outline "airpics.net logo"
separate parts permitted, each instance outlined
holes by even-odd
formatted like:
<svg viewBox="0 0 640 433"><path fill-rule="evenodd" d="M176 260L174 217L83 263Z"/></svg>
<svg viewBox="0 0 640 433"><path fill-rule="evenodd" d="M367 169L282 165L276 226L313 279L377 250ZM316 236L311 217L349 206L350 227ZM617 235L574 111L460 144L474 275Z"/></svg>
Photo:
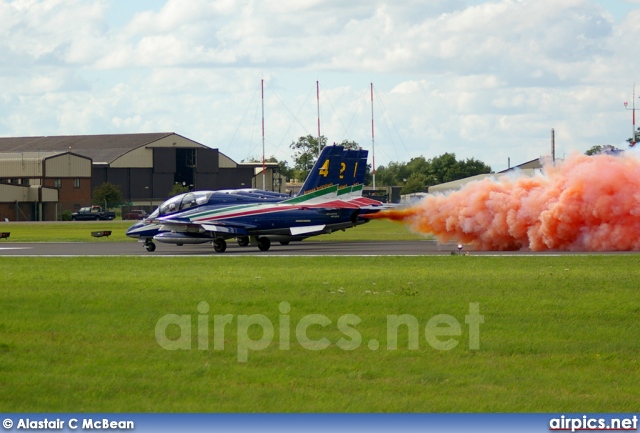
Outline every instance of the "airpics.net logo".
<svg viewBox="0 0 640 433"><path fill-rule="evenodd" d="M195 346L199 350L209 350L212 339L214 351L222 351L229 346L229 340L225 346L225 336L231 327L235 327L237 358L238 362L248 362L250 352L260 351L269 348L272 344L277 344L279 350L290 350L292 345L296 343L306 350L317 351L326 349L334 345L341 350L352 351L362 347L363 339L357 327L362 321L360 317L354 314L344 314L334 322L327 316L320 314L307 314L294 324L291 319L291 305L285 301L278 305L279 314L276 326L267 316L260 314L243 315L223 314L210 315L210 305L203 300L197 307L198 315L166 314L157 321L155 328L156 341L165 350L192 350L194 346L192 331L195 322L197 332ZM443 351L451 350L458 347L466 330L469 350L480 350L480 325L484 323L484 316L480 314L479 303L469 303L468 314L464 316L463 325L456 317L446 314L437 314L427 319L422 326L418 318L410 314L386 315L386 350L399 350L399 336L406 338L408 350L419 350L422 338L433 349ZM326 337L319 337L319 331L330 330L334 326L342 336L333 342ZM369 339L366 344L369 350L374 351L380 349L379 339ZM274 342L276 331L278 336L276 343ZM214 333L210 339L211 328Z"/></svg>

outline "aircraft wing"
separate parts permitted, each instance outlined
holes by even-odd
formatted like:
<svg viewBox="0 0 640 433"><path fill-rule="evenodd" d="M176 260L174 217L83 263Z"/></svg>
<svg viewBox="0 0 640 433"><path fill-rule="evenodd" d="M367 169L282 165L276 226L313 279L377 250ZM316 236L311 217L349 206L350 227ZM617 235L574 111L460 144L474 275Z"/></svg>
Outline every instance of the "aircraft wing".
<svg viewBox="0 0 640 433"><path fill-rule="evenodd" d="M230 224L226 222L196 222L188 220L176 219L158 219L153 222L161 224L160 231L185 232L212 232L221 234L238 235L248 235L247 231L257 227L252 225L236 223Z"/></svg>
<svg viewBox="0 0 640 433"><path fill-rule="evenodd" d="M157 223L161 224L160 231L203 233L208 232L215 233L223 236L227 235L228 237L245 236L251 235L253 230L258 229L255 225L239 223L235 222L231 223L223 221L196 222L184 219L160 219L153 220ZM291 227L288 230L291 235L296 236L322 232L326 227L325 223L320 225L314 225Z"/></svg>
<svg viewBox="0 0 640 433"><path fill-rule="evenodd" d="M237 225L215 224L207 223L205 224L201 224L201 227L206 231L225 234L234 235L247 235L247 229L255 226L243 226Z"/></svg>

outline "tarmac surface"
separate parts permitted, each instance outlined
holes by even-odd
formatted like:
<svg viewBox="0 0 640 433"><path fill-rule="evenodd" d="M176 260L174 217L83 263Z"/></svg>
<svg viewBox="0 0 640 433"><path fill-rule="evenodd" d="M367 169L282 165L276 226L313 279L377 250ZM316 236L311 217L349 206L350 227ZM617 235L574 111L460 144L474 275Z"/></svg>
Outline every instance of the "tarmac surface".
<svg viewBox="0 0 640 433"><path fill-rule="evenodd" d="M627 252L608 253L596 252L598 253L508 251L475 251L472 246L463 246L462 251L458 252L457 244L440 245L430 239L421 241L371 241L349 242L294 242L285 246L274 243L269 251L263 252L258 250L257 246L240 247L234 241L229 241L227 250L223 253L216 253L210 244L175 246L177 245L156 243L157 249L153 252L147 252L142 243L136 242L83 242L49 243L0 242L0 256L150 256L273 256L388 256L417 256L461 254L480 255L537 255L584 254L631 254Z"/></svg>
<svg viewBox="0 0 640 433"><path fill-rule="evenodd" d="M394 255L450 254L452 250L457 250L454 245L446 246L439 246L433 241L363 242L294 242L285 246L278 243L273 243L269 251L264 252L253 246L240 247L233 241L227 241L227 250L223 253L216 253L211 244L189 245L178 246L171 244L156 243L157 249L153 252L147 252L142 243L136 242L97 242L40 243L4 242L0 243L0 256L197 256L202 255L239 256L294 256L298 255L307 256Z"/></svg>

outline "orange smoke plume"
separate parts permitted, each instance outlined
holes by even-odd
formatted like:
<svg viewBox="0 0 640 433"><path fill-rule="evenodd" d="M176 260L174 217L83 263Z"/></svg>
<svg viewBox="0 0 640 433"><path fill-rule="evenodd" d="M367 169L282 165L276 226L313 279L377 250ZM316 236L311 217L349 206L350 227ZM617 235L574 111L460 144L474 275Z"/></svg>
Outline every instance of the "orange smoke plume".
<svg viewBox="0 0 640 433"><path fill-rule="evenodd" d="M573 155L565 161L546 165L542 173L532 177L513 177L508 175L471 182L458 191L430 196L412 207L380 212L372 217L401 221L417 232L435 235L440 242L453 241L474 244L479 250L514 250L619 251L640 250L640 159L626 152L623 156L599 155L595 156Z"/></svg>

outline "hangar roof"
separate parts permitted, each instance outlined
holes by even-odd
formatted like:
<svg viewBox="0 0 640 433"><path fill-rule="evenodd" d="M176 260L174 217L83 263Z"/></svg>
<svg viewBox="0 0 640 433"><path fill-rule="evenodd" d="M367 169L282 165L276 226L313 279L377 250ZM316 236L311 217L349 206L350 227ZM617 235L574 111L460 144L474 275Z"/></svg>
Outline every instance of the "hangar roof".
<svg viewBox="0 0 640 433"><path fill-rule="evenodd" d="M41 160L54 156L66 153L68 153L63 151L44 151L40 152L6 152L0 153L0 160L30 159Z"/></svg>
<svg viewBox="0 0 640 433"><path fill-rule="evenodd" d="M0 137L0 153L47 152L58 151L67 152L71 151L77 154L91 158L96 163L102 162L111 163L123 155L137 148L149 145L157 141L172 135L179 135L172 132L156 133L117 134L95 135L55 136L25 137ZM198 143L192 142L197 146L207 147Z"/></svg>
<svg viewBox="0 0 640 433"><path fill-rule="evenodd" d="M35 178L44 176L46 172L47 177L91 177L91 159L85 156L76 154L68 151L42 151L44 152L0 153L0 178Z"/></svg>

